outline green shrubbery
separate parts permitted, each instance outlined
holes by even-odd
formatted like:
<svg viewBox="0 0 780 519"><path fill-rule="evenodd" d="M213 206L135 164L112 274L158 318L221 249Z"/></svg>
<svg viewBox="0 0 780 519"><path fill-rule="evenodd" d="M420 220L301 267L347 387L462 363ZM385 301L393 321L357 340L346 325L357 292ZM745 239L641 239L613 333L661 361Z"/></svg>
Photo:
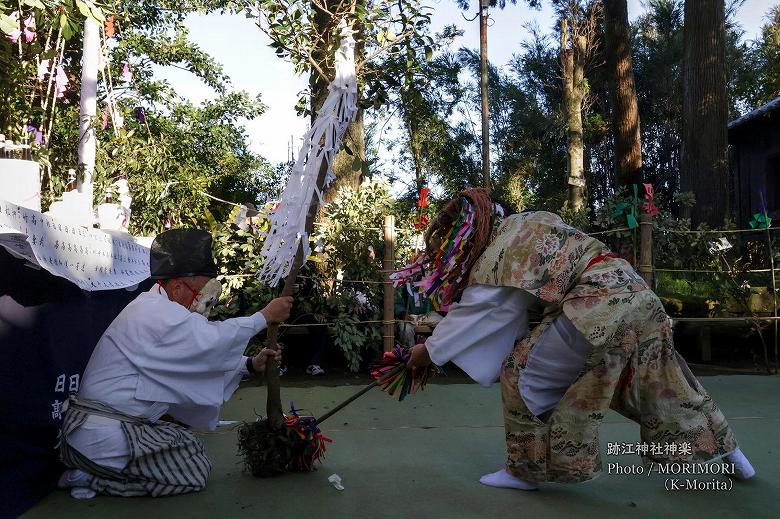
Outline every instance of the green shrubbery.
<svg viewBox="0 0 780 519"><path fill-rule="evenodd" d="M350 371L358 371L365 355L370 351L381 352L381 324L362 322L381 320L382 307L381 262L383 250L382 228L384 216L392 213L394 206L387 183L381 180L372 180L364 183L359 190L343 189L334 201L325 207L321 224L317 225L311 239L312 255L306 265L304 275L310 277L313 290L295 301L301 313L312 314L321 322L332 323L329 327L335 346L339 348ZM261 217L255 231L232 230L230 224L238 211L234 211L227 223L218 224L212 220L215 242L215 254L223 286L222 298L211 317L226 318L258 311L278 293L278 289L272 289L257 279L264 233L268 230L268 219ZM267 216L268 206L260 213Z"/></svg>

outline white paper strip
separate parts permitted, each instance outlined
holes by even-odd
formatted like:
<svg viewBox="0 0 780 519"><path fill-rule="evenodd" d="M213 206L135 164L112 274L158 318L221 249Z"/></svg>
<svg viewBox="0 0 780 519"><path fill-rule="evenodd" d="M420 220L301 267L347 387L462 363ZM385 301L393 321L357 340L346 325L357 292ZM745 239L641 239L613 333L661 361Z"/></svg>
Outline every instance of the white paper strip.
<svg viewBox="0 0 780 519"><path fill-rule="evenodd" d="M303 242L304 258L310 254L309 238L305 228L306 218L311 200L315 193L322 205L322 194L316 184L322 160L327 161L328 169L325 187L335 179L332 169L332 161L339 149L344 133L357 112L357 90L355 74L353 31L342 20L340 47L336 55L334 80L329 86L329 93L312 127L304 137L303 144L278 207L271 215L270 228L261 253L263 264L258 277L274 287L289 274L299 243Z"/></svg>
<svg viewBox="0 0 780 519"><path fill-rule="evenodd" d="M55 275L66 278L81 288L88 291L105 290L130 287L150 277L149 259L149 249L136 243L132 239L113 236L101 231L63 222L42 213L21 207L0 199L0 245L13 254L45 269Z"/></svg>

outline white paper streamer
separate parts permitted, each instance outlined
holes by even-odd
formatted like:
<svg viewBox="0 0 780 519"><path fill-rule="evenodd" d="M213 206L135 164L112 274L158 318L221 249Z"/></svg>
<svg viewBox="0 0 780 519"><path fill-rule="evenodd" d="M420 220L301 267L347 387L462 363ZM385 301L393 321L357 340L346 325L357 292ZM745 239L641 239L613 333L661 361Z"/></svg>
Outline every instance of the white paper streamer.
<svg viewBox="0 0 780 519"><path fill-rule="evenodd" d="M322 205L322 194L316 184L322 161L327 160L328 169L324 188L335 179L332 169L332 161L338 150L347 128L357 112L357 90L355 73L353 32L343 20L340 25L341 39L335 62L335 79L328 87L329 93L311 128L304 137L303 144L278 207L271 215L270 228L261 252L262 267L258 277L272 286L278 285L290 272L299 244L303 243L304 259L311 253L308 234L305 228L306 219L312 196L316 193Z"/></svg>

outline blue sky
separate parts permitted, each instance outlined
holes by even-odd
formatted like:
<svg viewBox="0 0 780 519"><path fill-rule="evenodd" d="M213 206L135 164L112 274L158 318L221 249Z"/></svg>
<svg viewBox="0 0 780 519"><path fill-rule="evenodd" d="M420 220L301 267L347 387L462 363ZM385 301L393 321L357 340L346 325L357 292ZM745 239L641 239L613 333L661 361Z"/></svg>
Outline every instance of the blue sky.
<svg viewBox="0 0 780 519"><path fill-rule="evenodd" d="M247 121L246 126L252 149L260 153L273 163L287 160L290 139L297 143L307 128L307 121L296 116L294 108L299 92L306 88L307 78L295 76L290 65L280 60L268 46L268 40L252 22L244 17L213 14L188 17L186 24L191 32L191 38L223 65L226 73L231 77L233 89L261 95L262 100L268 107L266 113L255 121ZM536 22L545 32L552 29L554 17L549 7L539 10L530 9L523 5L509 6L503 10L496 10L491 13L495 23L490 27L488 52L490 61L503 66L520 48L521 42L528 38L527 24ZM434 31L453 23L466 32L456 42L456 47L478 47L479 30L477 21L467 22L453 0L427 0L434 10L432 19ZM169 67L159 70L161 77L166 77L181 95L197 103L213 96L213 92L187 72ZM752 39L758 34L765 15L776 0L747 0L736 17L745 30L747 39ZM642 0L629 0L629 16L632 20L644 11Z"/></svg>

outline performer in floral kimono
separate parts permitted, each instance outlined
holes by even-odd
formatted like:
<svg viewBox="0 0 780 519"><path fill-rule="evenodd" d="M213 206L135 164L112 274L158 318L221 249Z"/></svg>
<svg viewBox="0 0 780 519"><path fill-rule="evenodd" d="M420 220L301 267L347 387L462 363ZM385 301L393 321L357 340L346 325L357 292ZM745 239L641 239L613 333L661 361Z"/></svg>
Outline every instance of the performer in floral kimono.
<svg viewBox="0 0 780 519"><path fill-rule="evenodd" d="M529 212L502 218L502 211L482 189L469 189L450 202L432 223L427 232L428 253L421 259L393 276L398 285L412 284L421 296L431 297L436 305L453 304L426 343L413 347L409 366L454 362L476 381L489 387L500 375L508 457L505 468L480 479L485 485L531 490L542 482L576 483L592 479L601 471L598 428L610 407L640 425L641 443L660 446L643 454L643 463L702 462L723 458L734 465L736 477L746 479L755 474L722 413L673 347L671 322L658 298L626 261L613 255L603 243L564 223L559 216L546 212ZM537 304L544 306L544 320L529 333L528 309Z"/></svg>
<svg viewBox="0 0 780 519"><path fill-rule="evenodd" d="M159 281L148 291L142 293L117 316L97 343L83 375L80 391L70 401L63 421L60 452L63 463L71 469L63 474L58 484L62 488L70 488L74 498L91 498L97 493L119 496L165 496L203 490L212 467L198 438L180 424L206 430L216 429L221 405L231 397L243 376L264 371L269 357L280 361L280 353L266 348L252 358L243 355L249 340L269 323L281 322L289 316L293 298L277 298L255 315L211 322L206 317L221 291L212 254L212 239L208 232L190 229L174 229L158 235L152 245L150 255L151 278Z"/></svg>

